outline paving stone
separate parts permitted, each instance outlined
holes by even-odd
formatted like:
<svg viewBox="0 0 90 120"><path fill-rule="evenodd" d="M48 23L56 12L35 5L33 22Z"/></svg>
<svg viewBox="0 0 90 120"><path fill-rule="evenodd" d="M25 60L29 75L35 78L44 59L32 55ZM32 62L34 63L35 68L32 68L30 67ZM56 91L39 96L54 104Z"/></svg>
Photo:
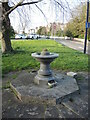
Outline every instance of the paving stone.
<svg viewBox="0 0 90 120"><path fill-rule="evenodd" d="M33 104L35 105L31 104L22 104L18 105L14 104L12 108L12 106L6 108L3 112L3 118L43 118L44 116L44 107L40 105L35 104L37 105Z"/></svg>
<svg viewBox="0 0 90 120"><path fill-rule="evenodd" d="M44 105L40 104L30 103L26 104L17 100L18 99L14 98L13 93L12 94L10 90L6 91L6 89L3 94L3 107L2 105L3 110L2 117L5 118L43 118L44 116L45 109ZM5 102L5 98L7 98L6 100Z"/></svg>
<svg viewBox="0 0 90 120"><path fill-rule="evenodd" d="M45 118L53 118L56 119L54 118L59 118L59 112L57 108L55 107L57 106L48 106L45 111Z"/></svg>
<svg viewBox="0 0 90 120"><path fill-rule="evenodd" d="M62 105L58 105L57 107L59 112L59 118L80 118L80 116L76 114L69 109Z"/></svg>
<svg viewBox="0 0 90 120"><path fill-rule="evenodd" d="M85 118L83 117L87 118L88 116L88 86L87 81L83 82L80 81L79 87L80 89L80 94L73 94L71 98L72 100L72 102L67 100L62 102L64 103L63 104L70 109L71 109L82 117Z"/></svg>
<svg viewBox="0 0 90 120"><path fill-rule="evenodd" d="M71 110L82 118L88 118L88 104L86 103L84 103L84 101L80 99L78 99L78 102L73 102L67 101L69 102L64 102L61 104L66 105L64 106Z"/></svg>

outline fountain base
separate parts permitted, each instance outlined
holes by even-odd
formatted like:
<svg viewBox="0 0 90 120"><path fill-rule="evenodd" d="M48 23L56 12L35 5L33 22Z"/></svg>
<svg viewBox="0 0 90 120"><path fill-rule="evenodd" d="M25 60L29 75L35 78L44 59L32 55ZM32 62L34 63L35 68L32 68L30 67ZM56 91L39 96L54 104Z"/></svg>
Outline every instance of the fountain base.
<svg viewBox="0 0 90 120"><path fill-rule="evenodd" d="M42 86L42 84L36 85L35 84L33 81L33 79L36 75L36 73L30 73L26 72L22 74L19 74L16 79L13 79L15 80L11 82L11 88L20 100L24 101L25 102L42 102L42 103L44 102L48 104L48 103L52 104L56 105L55 104L59 103L65 99L63 98L69 98L73 94L79 90L76 80L72 77L59 73L55 73L54 71L55 80L57 83L57 85L56 86L51 88L47 85L43 84Z"/></svg>
<svg viewBox="0 0 90 120"><path fill-rule="evenodd" d="M55 77L51 75L47 76L41 75L36 75L34 79L34 83L38 85L41 85L39 84L44 85L42 84L47 85L48 85L48 82L52 80L55 80Z"/></svg>

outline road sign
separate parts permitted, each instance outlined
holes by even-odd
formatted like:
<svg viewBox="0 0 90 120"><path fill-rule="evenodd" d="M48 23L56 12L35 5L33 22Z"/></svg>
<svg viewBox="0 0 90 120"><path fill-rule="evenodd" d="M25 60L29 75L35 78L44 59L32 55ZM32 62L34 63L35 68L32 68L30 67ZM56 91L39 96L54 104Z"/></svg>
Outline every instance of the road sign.
<svg viewBox="0 0 90 120"><path fill-rule="evenodd" d="M86 28L90 28L90 23L87 23L86 21Z"/></svg>

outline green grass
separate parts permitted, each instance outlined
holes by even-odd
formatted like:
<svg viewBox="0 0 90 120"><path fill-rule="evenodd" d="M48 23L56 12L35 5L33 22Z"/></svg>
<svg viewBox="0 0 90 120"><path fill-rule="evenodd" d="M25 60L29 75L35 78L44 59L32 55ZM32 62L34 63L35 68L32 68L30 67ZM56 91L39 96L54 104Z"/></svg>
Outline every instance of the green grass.
<svg viewBox="0 0 90 120"><path fill-rule="evenodd" d="M24 69L34 69L39 68L39 62L38 62L33 58L32 58L31 54L34 52L40 52L43 50L41 49L47 48L50 52L54 52L59 54L59 56L55 61L51 63L51 68L54 69L68 71L88 71L88 55L86 55L82 53L75 50L73 50L65 46L63 46L52 40L17 40L19 41L12 40L12 46L15 51L14 53L3 54L2 56L2 60L3 64L2 65L2 69L3 73L7 73L11 71L16 71Z"/></svg>

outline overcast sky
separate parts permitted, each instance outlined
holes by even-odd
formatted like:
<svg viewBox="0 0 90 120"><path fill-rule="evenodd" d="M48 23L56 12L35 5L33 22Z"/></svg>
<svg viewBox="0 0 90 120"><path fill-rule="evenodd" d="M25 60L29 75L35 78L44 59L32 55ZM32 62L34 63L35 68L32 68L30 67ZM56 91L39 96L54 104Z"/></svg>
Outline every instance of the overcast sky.
<svg viewBox="0 0 90 120"><path fill-rule="evenodd" d="M43 15L40 11L40 10L37 9L35 5L30 5L29 9L28 10L28 6L20 7L12 12L10 15L11 25L15 28L13 29L18 30L22 29L20 23L22 21L23 21L23 25L28 26L25 28L30 29L35 28L39 26L46 26L48 23L53 22L59 22L64 23L62 22L66 23L71 17L71 13L70 15L71 10L75 8L76 6L82 2L84 2L87 0L61 0L62 1L62 6L65 7L66 12L65 10L63 15L63 9L61 8L56 4L56 5L52 3L51 5L51 2L48 0L43 0L43 5L42 2L37 4L44 13L45 14L45 18ZM22 11L22 7L23 8L23 12L27 13L26 15L28 14L28 18L21 12L19 11ZM18 12L22 14L18 14L17 10ZM67 6L69 5L70 8L67 8L69 7ZM22 16L21 18L18 16ZM57 0L57 1L61 1L59 0ZM67 3L68 1L68 5L67 5ZM50 0L52 1L54 0ZM64 14L64 18L63 16Z"/></svg>

